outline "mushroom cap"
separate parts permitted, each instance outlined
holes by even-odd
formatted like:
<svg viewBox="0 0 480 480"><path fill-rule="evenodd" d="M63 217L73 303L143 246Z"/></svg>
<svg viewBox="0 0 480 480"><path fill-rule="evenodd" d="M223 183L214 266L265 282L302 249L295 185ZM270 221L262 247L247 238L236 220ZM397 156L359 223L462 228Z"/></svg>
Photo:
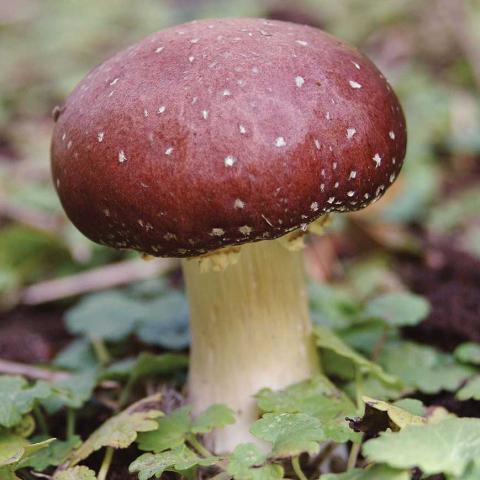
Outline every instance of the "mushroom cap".
<svg viewBox="0 0 480 480"><path fill-rule="evenodd" d="M94 241L118 248L130 248L156 256L192 257L225 246L279 237L294 229L303 228L326 212L359 210L380 197L398 176L406 150L406 121L394 92L377 68L358 50L315 28L284 22L242 18L192 22L161 31L124 50L92 70L67 99L65 106L57 113L51 151L54 182L65 211L77 228Z"/></svg>

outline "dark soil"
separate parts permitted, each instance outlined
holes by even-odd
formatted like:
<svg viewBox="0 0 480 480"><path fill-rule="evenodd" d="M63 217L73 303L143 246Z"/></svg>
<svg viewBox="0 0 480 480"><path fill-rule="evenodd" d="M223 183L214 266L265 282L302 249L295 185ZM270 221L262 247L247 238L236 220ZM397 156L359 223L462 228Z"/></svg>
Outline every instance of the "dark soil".
<svg viewBox="0 0 480 480"><path fill-rule="evenodd" d="M417 327L405 329L405 334L412 339L422 342L435 345L449 352L461 343L468 341L480 342L480 261L469 254L453 249L446 244L427 246L427 251L423 263L419 263L417 259L404 259L400 268L401 275L412 290L427 297L431 301L432 311L428 318Z"/></svg>

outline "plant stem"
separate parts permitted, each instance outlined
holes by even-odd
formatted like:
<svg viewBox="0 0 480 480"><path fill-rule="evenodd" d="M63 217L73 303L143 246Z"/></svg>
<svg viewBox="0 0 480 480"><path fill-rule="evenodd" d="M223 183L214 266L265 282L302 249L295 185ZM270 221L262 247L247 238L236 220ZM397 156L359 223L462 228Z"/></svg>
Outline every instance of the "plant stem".
<svg viewBox="0 0 480 480"><path fill-rule="evenodd" d="M37 404L34 405L33 411L36 421L43 435L49 436L49 431L47 422L43 413L40 406Z"/></svg>
<svg viewBox="0 0 480 480"><path fill-rule="evenodd" d="M347 471L349 471L355 468L358 458L358 454L359 456L361 446L361 442L359 443L354 443L351 448L347 464Z"/></svg>
<svg viewBox="0 0 480 480"><path fill-rule="evenodd" d="M355 370L355 382L356 400L357 408L360 413L363 409L364 404L363 399L363 374L360 368L358 366ZM348 460L347 467L347 471L352 470L356 465L360 451L361 447L361 441L358 443L354 443L351 448Z"/></svg>
<svg viewBox="0 0 480 480"><path fill-rule="evenodd" d="M108 472L110 468L112 462L114 451L115 450L111 447L107 447L105 451L105 453L104 458L99 471L97 479L100 480L106 480Z"/></svg>
<svg viewBox="0 0 480 480"><path fill-rule="evenodd" d="M235 424L214 432L206 437L207 444L214 453L230 452L237 444L245 442L260 442L249 433L250 425L259 417L254 395L262 388L282 389L289 385L309 378L319 371L320 365L313 338L304 278L302 251L290 252L279 241L262 241L241 246L238 262L220 272L212 271L202 272L197 259L183 260L182 264L189 298L192 339L189 386L189 400L192 405L193 414L197 415L211 405L217 403L227 404L236 412L237 420Z"/></svg>
<svg viewBox="0 0 480 480"><path fill-rule="evenodd" d="M110 361L110 355L106 346L103 340L98 338L93 338L92 336L91 340L95 355L98 361L102 366L107 366Z"/></svg>
<svg viewBox="0 0 480 480"><path fill-rule="evenodd" d="M117 410L119 410L127 404L129 399L131 395L132 390L136 382L136 377L132 376L131 374L127 382L123 388L117 403Z"/></svg>
<svg viewBox="0 0 480 480"><path fill-rule="evenodd" d="M71 439L74 436L75 432L75 424L76 416L75 412L73 408L69 407L68 409L67 407L66 420L66 436L67 440Z"/></svg>
<svg viewBox="0 0 480 480"><path fill-rule="evenodd" d="M191 446L203 457L207 458L212 456L212 453L206 448L205 448L195 435L191 434L192 435L188 435L187 439Z"/></svg>
<svg viewBox="0 0 480 480"><path fill-rule="evenodd" d="M301 467L299 459L299 456L293 456L291 460L292 465L293 469L299 480L308 480Z"/></svg>

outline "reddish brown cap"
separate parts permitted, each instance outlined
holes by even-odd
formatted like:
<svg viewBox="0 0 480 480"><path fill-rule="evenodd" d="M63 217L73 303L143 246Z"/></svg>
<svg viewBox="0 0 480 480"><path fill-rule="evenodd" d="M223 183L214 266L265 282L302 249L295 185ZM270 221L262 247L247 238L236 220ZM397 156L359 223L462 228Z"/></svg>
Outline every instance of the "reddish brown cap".
<svg viewBox="0 0 480 480"><path fill-rule="evenodd" d="M230 19L194 22L161 31L123 51L93 70L75 89L58 116L52 142L52 167L54 181L63 205L72 222L92 240L118 248L129 248L159 256L193 256L224 246L277 237L308 224L326 212L358 210L381 196L398 175L406 149L405 119L395 94L377 68L355 49L315 28L262 19Z"/></svg>

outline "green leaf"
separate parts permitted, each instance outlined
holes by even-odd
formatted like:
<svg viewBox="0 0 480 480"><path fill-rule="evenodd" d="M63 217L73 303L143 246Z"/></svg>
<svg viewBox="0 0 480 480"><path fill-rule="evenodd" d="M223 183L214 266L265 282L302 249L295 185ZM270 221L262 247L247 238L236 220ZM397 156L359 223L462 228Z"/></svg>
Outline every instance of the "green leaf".
<svg viewBox="0 0 480 480"><path fill-rule="evenodd" d="M469 380L457 393L455 397L459 400L464 401L472 399L475 400L480 400L480 375L478 375Z"/></svg>
<svg viewBox="0 0 480 480"><path fill-rule="evenodd" d="M10 433L4 432L0 434L0 467L4 467L9 466L10 470L15 470L21 467L26 460L37 452L48 447L49 444L55 440L52 438L36 443L30 443L25 439L19 436Z"/></svg>
<svg viewBox="0 0 480 480"><path fill-rule="evenodd" d="M51 393L49 386L44 382L37 382L31 387L26 380L21 377L5 376L0 376L0 425L8 428L16 425L21 422L23 416L32 410L37 400L47 398Z"/></svg>
<svg viewBox="0 0 480 480"><path fill-rule="evenodd" d="M148 432L139 434L137 441L140 450L149 451L156 453L160 453L165 450L174 448L183 445L190 430L191 424L191 406L186 406L176 410L169 415L157 420L158 425L158 429Z"/></svg>
<svg viewBox="0 0 480 480"><path fill-rule="evenodd" d="M421 296L406 292L396 292L385 294L374 299L367 304L365 310L365 314L372 318L381 319L389 325L393 327L411 326L419 323L427 317L430 311L430 304Z"/></svg>
<svg viewBox="0 0 480 480"><path fill-rule="evenodd" d="M345 473L333 474L326 474L321 476L321 480L410 480L410 473L409 471L394 469L384 465L377 465L366 469L355 469Z"/></svg>
<svg viewBox="0 0 480 480"><path fill-rule="evenodd" d="M361 310L361 306L352 300L351 296L337 288L326 285L322 285L317 283L313 283L309 285L310 303L315 323L332 328L344 328L349 326L358 319Z"/></svg>
<svg viewBox="0 0 480 480"><path fill-rule="evenodd" d="M25 467L29 466L38 471L43 472L47 467L54 466L58 466L64 463L73 449L77 448L81 443L81 438L76 435L69 439L70 440L62 441L56 440L51 443L45 448L37 452L28 458L28 460L22 465Z"/></svg>
<svg viewBox="0 0 480 480"><path fill-rule="evenodd" d="M465 472L469 464L480 457L480 419L466 418L448 418L440 422L421 426L410 426L397 433L385 432L378 438L366 442L363 447L363 453L371 461L387 464L394 468L407 469L418 466L426 476L441 473L451 475L456 478Z"/></svg>
<svg viewBox="0 0 480 480"><path fill-rule="evenodd" d="M480 343L467 342L458 346L454 352L454 356L461 362L476 365L480 365Z"/></svg>
<svg viewBox="0 0 480 480"><path fill-rule="evenodd" d="M188 305L184 295L175 291L171 291L170 293L154 300L144 303L145 308L138 327L137 332L138 337L145 343L151 345L157 345L172 350L181 350L187 348L190 343L189 318Z"/></svg>
<svg viewBox="0 0 480 480"><path fill-rule="evenodd" d="M54 359L54 365L60 368L75 371L81 371L95 369L98 364L90 341L86 339L82 338L69 343L67 347L60 351L60 352Z"/></svg>
<svg viewBox="0 0 480 480"><path fill-rule="evenodd" d="M304 414L299 413L295 414L283 413L267 413L259 420L254 423L250 430L253 435L272 444L272 455L275 457L287 457L297 455L303 452L307 452L314 454L318 452L319 448L319 442L324 441L327 437L320 421L314 417Z"/></svg>
<svg viewBox="0 0 480 480"><path fill-rule="evenodd" d="M107 446L117 449L126 448L136 440L138 432L145 432L154 430L159 426L154 419L162 415L162 412L158 409L161 396L160 394L156 394L139 401L120 413L112 417L106 421L95 431L90 436L83 444L70 455L69 460L69 465L74 466L88 457L95 451Z"/></svg>
<svg viewBox="0 0 480 480"><path fill-rule="evenodd" d="M266 460L266 455L261 452L257 446L251 443L247 443L238 445L229 457L227 472L231 474L235 480L279 480L283 478L284 473L283 469L280 465L264 464Z"/></svg>
<svg viewBox="0 0 480 480"><path fill-rule="evenodd" d="M333 351L338 355L347 359L350 361L364 372L369 373L376 376L386 383L393 384L398 383L398 380L393 376L388 374L378 365L370 361L352 349L345 343L334 333L329 328L317 326L314 329L317 344L320 348Z"/></svg>
<svg viewBox="0 0 480 480"><path fill-rule="evenodd" d="M97 375L96 370L87 370L82 372L72 374L70 377L51 383L52 390L54 394L48 398L42 401L42 403L49 413L54 413L65 406L77 409L83 406L91 397L97 382Z"/></svg>
<svg viewBox="0 0 480 480"><path fill-rule="evenodd" d="M107 291L103 292L95 293L85 297L66 313L66 326L71 333L76 335L80 334L88 337L114 341L118 341L123 339L130 335L134 331L139 317L142 313L139 303L126 297L126 295L116 291Z"/></svg>
<svg viewBox="0 0 480 480"><path fill-rule="evenodd" d="M84 466L79 466L71 468L54 473L53 480L96 480L97 478L95 472Z"/></svg>
<svg viewBox="0 0 480 480"><path fill-rule="evenodd" d="M219 460L215 457L205 458L201 458L195 453L184 445L171 450L158 454L148 453L144 454L139 457L130 465L129 469L130 473L138 473L139 480L147 480L153 477L160 478L164 471L170 471L181 472L189 469L195 466L209 466L214 464Z"/></svg>
<svg viewBox="0 0 480 480"><path fill-rule="evenodd" d="M230 408L222 404L216 404L209 407L196 418L193 422L191 430L193 434L205 434L210 432L216 428L221 428L235 423L235 414Z"/></svg>
<svg viewBox="0 0 480 480"><path fill-rule="evenodd" d="M475 372L472 368L456 363L452 355L440 352L431 347L410 342L391 342L383 347L379 362L385 370L401 379L405 384L422 392L430 394L437 393L442 390L453 391L457 389L461 383L471 376Z"/></svg>
<svg viewBox="0 0 480 480"><path fill-rule="evenodd" d="M344 442L348 440L355 440L359 437L348 426L345 417L355 415L356 407L346 395L338 389L324 375L318 375L313 379L295 384L281 391L273 391L269 389L263 389L256 396L257 402L262 412L281 413L303 413L313 416L320 420L326 436L330 440L338 442Z"/></svg>

